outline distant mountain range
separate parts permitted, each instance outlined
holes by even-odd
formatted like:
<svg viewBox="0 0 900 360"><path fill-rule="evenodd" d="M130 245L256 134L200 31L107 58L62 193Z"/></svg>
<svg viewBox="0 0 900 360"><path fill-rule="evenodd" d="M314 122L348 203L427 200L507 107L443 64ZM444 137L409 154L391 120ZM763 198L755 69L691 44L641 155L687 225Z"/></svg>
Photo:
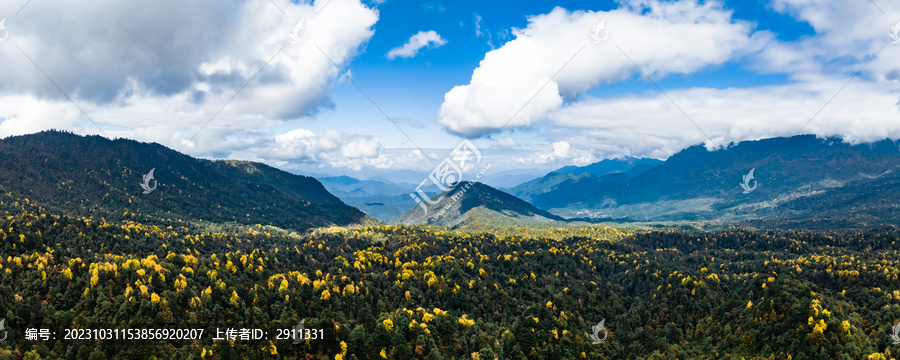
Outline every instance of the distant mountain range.
<svg viewBox="0 0 900 360"><path fill-rule="evenodd" d="M554 173L567 174L582 174L586 173L595 177L600 178L609 175L620 174L622 178L629 178L637 175L663 163L661 160L646 158L624 157L625 158L603 160L599 162L584 166L567 166L554 171Z"/></svg>
<svg viewBox="0 0 900 360"><path fill-rule="evenodd" d="M507 189L508 193L484 184L466 182L439 194L435 186L425 189L438 204L423 210L410 196L417 184L374 179L360 180L345 176L315 178L291 174L260 163L240 161L212 161L196 159L158 144L49 131L36 134L0 139L0 191L51 209L79 215L126 216L131 213L164 218L271 225L289 229L304 230L321 226L358 224L378 219L393 223L459 226L473 221L483 224L545 224L566 221L650 221L707 220L758 223L762 227L783 224L828 228L896 224L900 219L900 147L889 140L852 146L837 140L803 136L747 141L713 152L701 146L690 147L663 161L651 159L626 158L606 160L583 167L567 166ZM529 175L530 171L514 171L493 180L504 184ZM140 184L151 169L155 169L152 191L145 193Z"/></svg>
<svg viewBox="0 0 900 360"><path fill-rule="evenodd" d="M386 177L371 178L366 180L357 179L349 176L317 176L318 180L324 185L326 189L346 203L363 211L368 215L383 221L390 221L405 213L417 205L414 199L409 195L417 190L418 183L399 181L394 181ZM494 186L515 185L535 177L536 171L530 169L490 172L481 180L485 183ZM426 182L422 189L428 196L434 196L440 194L440 189L431 182ZM414 174L408 177L408 180L420 180L427 179L428 173L424 174Z"/></svg>
<svg viewBox="0 0 900 360"><path fill-rule="evenodd" d="M623 158L603 161L583 167L571 166L563 167L541 178L535 179L536 169L521 169L496 172L490 172L480 180L487 185L498 188L503 185L519 185L507 191L527 201L532 200L530 194L539 194L566 179L573 178L590 177L597 181L624 181L663 162L654 159ZM386 178L376 178L362 180L347 176L318 176L317 179L333 194L349 205L359 208L369 215L383 221L391 221L417 205L409 194L414 192L417 186L413 183L392 181ZM440 192L437 186L429 182L424 189L429 196L435 196ZM412 179L426 178L427 174Z"/></svg>
<svg viewBox="0 0 900 360"><path fill-rule="evenodd" d="M544 176L518 185L507 190L512 194L540 207L544 203L546 193L559 189L597 187L604 183L623 183L648 170L664 162L654 159L626 157L625 158L604 160L587 166L567 166L551 172ZM570 194L574 200L580 197L575 191ZM557 197L562 195L556 193ZM550 198L555 198L552 194Z"/></svg>
<svg viewBox="0 0 900 360"><path fill-rule="evenodd" d="M512 169L514 170L498 171L489 171L478 181L498 189L505 189L516 186L525 182L544 176L546 170L543 171L534 169Z"/></svg>
<svg viewBox="0 0 900 360"><path fill-rule="evenodd" d="M339 197L386 221L406 209L406 213L390 222L397 223L428 223L456 226L472 218L500 223L559 221L565 218L574 221L654 221L705 220L750 222L768 226L783 224L831 228L885 224L900 220L900 207L896 199L900 197L900 150L896 143L887 140L869 144L849 145L837 139L823 139L804 135L742 142L722 150L709 151L702 146L689 147L664 161L629 157L602 161L586 166L568 166L504 190L518 199L492 187L479 183L436 219L435 212L447 204L430 205L428 215L411 200L406 189L344 179L347 189L342 189L323 181ZM434 196L431 201L451 198L458 193L450 191ZM376 194L393 194L397 200L389 205ZM357 192L371 195L353 199L349 187L355 187ZM390 208L390 212L378 214L370 210L375 207ZM380 204L371 206L376 198Z"/></svg>
<svg viewBox="0 0 900 360"><path fill-rule="evenodd" d="M368 217L360 211L347 205L326 190L316 179L292 174L260 163L240 161L212 161L193 158L160 145L121 139L111 140L98 136L82 136L56 131L47 131L35 134L0 139L0 191L62 212L80 215L122 216L129 213L163 218L270 225L299 230L331 225L346 225L364 222ZM154 169L154 181L148 181L149 194L142 187L143 177Z"/></svg>
<svg viewBox="0 0 900 360"><path fill-rule="evenodd" d="M419 205L392 222L398 224L427 224L454 227L460 226L472 222L479 222L490 225L525 225L558 223L566 220L560 217L539 209L524 201L514 196L484 184L476 182L462 182L432 198L437 203L429 206L427 211Z"/></svg>
<svg viewBox="0 0 900 360"><path fill-rule="evenodd" d="M622 181L605 181L592 175L550 175L542 179L544 186L520 186L515 188L521 196L540 208L564 217L592 220L608 219L643 221L683 220L708 220L811 219L820 217L865 219L868 224L899 218L897 200L889 200L891 195L897 193L898 172L900 168L900 150L895 142L889 141L851 146L836 139L821 139L806 135L787 138L778 138L743 142L724 150L710 151L701 146L694 146L677 153L662 163ZM741 184L752 169L754 178L746 183L751 191L745 191Z"/></svg>
<svg viewBox="0 0 900 360"><path fill-rule="evenodd" d="M410 183L396 183L386 179L378 180L360 180L347 176L339 176L335 177L319 177L318 180L324 185L327 190L348 204L362 210L370 216L383 221L389 221L403 214L416 205L415 201L408 195L414 191L417 185ZM438 187L433 185L424 189L427 195L436 195L439 191Z"/></svg>

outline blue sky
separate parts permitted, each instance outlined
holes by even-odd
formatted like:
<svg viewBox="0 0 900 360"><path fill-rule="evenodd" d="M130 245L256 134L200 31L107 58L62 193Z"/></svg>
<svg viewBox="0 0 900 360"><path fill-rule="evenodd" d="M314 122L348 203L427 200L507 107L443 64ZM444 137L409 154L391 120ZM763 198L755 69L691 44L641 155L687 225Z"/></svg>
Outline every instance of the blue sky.
<svg viewBox="0 0 900 360"><path fill-rule="evenodd" d="M445 93L454 86L466 83L486 52L501 46L513 37L510 29L527 27L529 16L547 13L557 7L575 10L615 11L619 5L613 1L539 1L511 3L474 1L445 2L431 1L390 1L377 5L381 15L375 34L366 46L366 51L355 60L352 67L355 81L361 90L351 84L344 84L332 94L340 110L322 117L330 120L320 123L319 131L342 124L349 127L364 125L363 129L372 133L384 133L385 127L395 130L365 96L369 96L395 120L418 138L427 139L417 142L445 148L455 147L457 139L445 136L439 124L434 123L435 109L440 107ZM742 68L744 64L738 62L709 68L693 74L655 79L665 89L687 88L699 86L712 88L755 86L788 82L786 74L757 74ZM794 40L814 33L808 24L775 12L760 3L743 4L731 1L725 5L735 11L735 18L756 21L758 29L773 30L782 40ZM384 55L422 29L434 30L448 40L447 44L434 48L424 48L413 58L391 60ZM631 80L595 88L586 94L596 97L616 96L625 93L644 93L657 91L653 84L636 75ZM412 146L409 139L399 131L383 134L382 139L390 139L397 146ZM370 120L361 124L359 117ZM381 92L387 88L391 93Z"/></svg>
<svg viewBox="0 0 900 360"><path fill-rule="evenodd" d="M900 29L900 5L858 0L679 1L637 0L613 1L530 1L526 2L321 0L312 3L271 0L125 3L108 0L93 0L76 7L60 0L0 4L0 17L8 20L0 34L0 136L25 134L51 128L158 142L194 156L253 160L300 172L348 174L363 178L388 173L427 172L463 139L471 139L497 171L528 168L537 173L568 165L581 165L622 156L665 158L688 146L703 144L712 149L747 140L804 133L842 137L851 143L900 137L900 68L894 60L900 53L890 36ZM603 22L605 37L595 42L594 27ZM290 37L301 19L304 25L298 39Z"/></svg>

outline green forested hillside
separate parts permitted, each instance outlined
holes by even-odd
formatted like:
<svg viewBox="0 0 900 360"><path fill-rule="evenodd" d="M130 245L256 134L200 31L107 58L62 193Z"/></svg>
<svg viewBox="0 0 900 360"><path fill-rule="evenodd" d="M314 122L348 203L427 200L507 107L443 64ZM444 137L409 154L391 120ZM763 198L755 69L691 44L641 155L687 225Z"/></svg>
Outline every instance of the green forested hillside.
<svg viewBox="0 0 900 360"><path fill-rule="evenodd" d="M894 141L888 140L853 145L836 138L822 139L812 135L798 135L793 137L773 138L741 142L725 149L711 151L699 145L687 148L669 157L665 162L624 181L605 181L589 176L548 176L544 181L546 188L536 187L540 182L531 184L515 194L526 197L529 202L537 207L567 218L616 219L634 221L724 220L737 221L760 218L802 220L824 216L865 227L873 224L898 222L900 211L896 202L884 201L896 193L896 175L900 168L900 151ZM757 186L745 194L741 185L743 179L753 169L754 176L746 186ZM880 191L883 186L891 190L885 195ZM895 177L894 182L885 182L888 177Z"/></svg>
<svg viewBox="0 0 900 360"><path fill-rule="evenodd" d="M5 194L0 197L0 310L10 337L0 345L0 358L132 359L139 358L269 359L274 357L318 359L892 359L897 347L891 343L890 326L900 318L900 247L897 229L852 233L757 233L738 230L714 233L591 231L574 228L503 237L491 233L454 231L439 227L388 226L320 229L304 235L268 226L242 226L160 219L131 212L92 218L62 215ZM62 336L64 329L133 328L207 329L203 340L73 340L23 341L25 328L48 328ZM289 328L304 318L309 329L322 329L326 338L294 345L291 340L273 340L278 328ZM214 330L229 328L265 328L269 341L212 341ZM604 319L609 332L606 341L595 346L588 337L591 327Z"/></svg>
<svg viewBox="0 0 900 360"><path fill-rule="evenodd" d="M514 196L480 182L463 182L431 198L432 205L429 205L427 211L420 206L415 207L391 222L398 224L425 224L452 227L466 226L475 223L489 222L493 225L550 224L561 224L565 219L539 209L528 203Z"/></svg>
<svg viewBox="0 0 900 360"><path fill-rule="evenodd" d="M258 163L242 161L212 161L193 158L157 144L150 144L124 139L111 140L97 136L82 136L56 131L48 131L30 135L10 137L0 140L0 190L64 212L80 215L133 212L165 218L203 220L249 224L267 224L300 230L321 226L354 224L366 221L366 216L358 210L346 205L330 193L316 180L310 177L295 175ZM155 168L156 191L143 195L142 176Z"/></svg>

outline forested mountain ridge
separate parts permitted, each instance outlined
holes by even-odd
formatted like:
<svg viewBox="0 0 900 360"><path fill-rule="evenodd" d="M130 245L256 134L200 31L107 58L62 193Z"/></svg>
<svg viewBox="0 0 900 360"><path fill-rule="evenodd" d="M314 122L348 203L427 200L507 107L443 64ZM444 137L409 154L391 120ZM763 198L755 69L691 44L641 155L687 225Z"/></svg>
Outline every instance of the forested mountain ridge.
<svg viewBox="0 0 900 360"><path fill-rule="evenodd" d="M584 166L566 166L558 169L552 172L563 174L581 174L586 173L599 178L612 174L619 174L636 175L641 173L663 163L665 161L649 158L639 158L627 156L622 158L612 159L608 159Z"/></svg>
<svg viewBox="0 0 900 360"><path fill-rule="evenodd" d="M362 223L367 217L356 209L346 205L330 193L315 179L285 172L263 164L243 161L212 161L193 158L158 144L150 144L124 139L111 140L98 136L82 136L56 131L48 131L30 135L10 137L0 140L0 187L18 198L26 198L47 207L78 215L129 212L135 212L167 218L191 219L250 224L269 224L285 228L303 230L320 226ZM148 183L156 189L146 195L141 185L143 177L154 168L154 182Z"/></svg>
<svg viewBox="0 0 900 360"><path fill-rule="evenodd" d="M479 182L462 182L429 199L435 204L429 205L427 211L420 206L416 207L394 220L394 224L424 224L454 227L473 221L492 223L496 225L530 224L541 223L546 224L566 220L562 218L539 209L528 203L514 196L500 190Z"/></svg>
<svg viewBox="0 0 900 360"><path fill-rule="evenodd" d="M556 202L566 202L556 197L564 197L569 198L568 202L576 203L582 197L578 192L583 189L600 187L605 183L623 183L648 170L662 163L660 160L645 158L624 157L619 159L608 159L585 166L566 166L553 171L542 177L534 179L505 190L522 199L540 207L545 204L536 202L547 200L541 195L553 191L556 195L549 196ZM563 190L571 187L573 190Z"/></svg>
<svg viewBox="0 0 900 360"><path fill-rule="evenodd" d="M895 204L886 204L872 191L883 187L900 173L900 150L897 143L889 140L853 145L837 139L821 139L809 134L786 138L774 138L742 142L724 149L712 151L698 145L678 152L663 163L622 182L605 181L581 177L558 183L538 194L532 194L530 202L537 207L568 218L622 219L642 221L699 220L798 219L818 216L823 209L833 210L830 215L850 219L861 217L867 219L867 223L888 223L900 220L900 208ZM747 184L751 189L745 192L741 185L752 169L754 174ZM873 200L868 202L854 201L865 198Z"/></svg>

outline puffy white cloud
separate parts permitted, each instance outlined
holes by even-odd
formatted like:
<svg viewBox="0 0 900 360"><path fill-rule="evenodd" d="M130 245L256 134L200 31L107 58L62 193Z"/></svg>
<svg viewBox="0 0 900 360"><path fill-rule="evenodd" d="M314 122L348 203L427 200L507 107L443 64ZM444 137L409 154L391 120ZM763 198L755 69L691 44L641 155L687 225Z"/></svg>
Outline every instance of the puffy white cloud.
<svg viewBox="0 0 900 360"><path fill-rule="evenodd" d="M300 158L307 157L316 152L315 147L317 140L313 132L305 129L296 129L286 133L275 136L275 142L277 145L277 155L283 159Z"/></svg>
<svg viewBox="0 0 900 360"><path fill-rule="evenodd" d="M27 134L49 129L72 129L82 125L79 120L80 114L75 107L67 103L50 103L39 101L29 96L8 96L0 98L0 119L6 119L0 123L0 138L17 135Z"/></svg>
<svg viewBox="0 0 900 360"><path fill-rule="evenodd" d="M329 129L320 135L306 129L296 129L257 142L236 144L232 152L221 155L226 158L259 161L290 169L313 165L320 169L341 168L353 170L370 169L388 170L411 169L419 171L431 171L436 164L433 160L438 158L438 154L431 153L431 161L420 151L416 149L386 147L378 136L356 134Z"/></svg>
<svg viewBox="0 0 900 360"><path fill-rule="evenodd" d="M303 129L296 129L284 134L279 135L274 138L277 146L275 154L283 159L291 159L306 158L315 159L317 155L322 154L339 149L341 134L332 130L327 132L325 136L321 137L316 137L313 132Z"/></svg>
<svg viewBox="0 0 900 360"><path fill-rule="evenodd" d="M759 47L758 40L751 35L751 24L732 20L730 12L714 1L699 4L695 1L664 2L645 1L633 3L619 13L584 11L570 12L562 8L556 8L547 14L530 17L527 28L514 30L515 38L498 49L488 52L473 74L469 84L455 87L447 92L439 113L439 121L451 132L465 136L480 136L500 130L507 124L511 127L525 126L544 118L549 111L559 108L568 99L575 99L586 91L599 85L623 80L637 73L632 60L652 77L659 77L671 74L690 74L711 65L722 64L740 54ZM605 19L609 35L606 42L595 46L590 35L592 27Z"/></svg>
<svg viewBox="0 0 900 360"><path fill-rule="evenodd" d="M899 3L878 2L886 15L870 4L851 0L772 0L770 8L811 24L816 34L782 42L767 31L753 31L754 24L733 19L721 2L627 0L620 11L601 12L556 10L529 18L526 28L512 30L510 42L486 54L468 83L446 92L438 121L456 135L479 136L497 132L508 120L519 141L503 136L483 147L485 159L499 169L511 167L553 167L627 155L664 158L688 146L705 142L710 148L748 139L793 135L837 93L836 97L801 132L861 141L899 137L900 45L890 45L889 29L900 16ZM299 163L331 167L430 170L434 165L419 150L387 148L378 137L336 131L280 130L311 119L332 106L328 94L346 78L332 62L345 69L371 37L379 13L357 0L322 0L311 3L260 0L123 2L92 0L74 6L61 0L44 0L31 2L19 15L8 15L9 39L0 45L0 137L56 128L85 133L99 133L78 106L110 136L157 142L201 156L264 161L288 168ZM741 71L785 75L788 83L769 86L667 89L666 94L692 118L688 121L667 97L652 91L596 99L584 93L599 86L642 79L631 60L654 79L702 73L712 68L740 63ZM447 41L434 31L416 33L408 43L393 50L395 57L414 56L424 48L441 46ZM605 17L609 37L601 44L592 44L591 28ZM289 36L290 28L303 18L307 37L295 45ZM0 2L0 14L15 14L22 3ZM490 40L490 33L475 14L475 30ZM426 149L433 160L445 157L445 150ZM79 105L73 106L55 86L54 82ZM405 125L426 128L414 118Z"/></svg>
<svg viewBox="0 0 900 360"><path fill-rule="evenodd" d="M634 155L665 157L686 147L702 142L711 148L745 140L809 133L824 137L837 136L854 143L900 137L900 114L895 106L898 96L896 83L900 78L900 68L894 60L900 56L900 46L888 46L890 20L900 17L900 8L894 5L882 6L887 16L870 4L862 6L850 0L822 1L778 0L773 3L774 8L808 22L816 29L816 35L788 42L766 39L767 45L751 57L752 68L761 72L785 74L794 81L787 84L724 89L692 88L666 91L668 98L658 94L589 99L552 111L548 118L558 127L557 136L566 138L581 147L592 148L601 156ZM690 119L685 118L672 102L687 113Z"/></svg>
<svg viewBox="0 0 900 360"><path fill-rule="evenodd" d="M172 0L150 2L88 1L74 5L61 0L42 0L28 4L20 15L8 18L9 39L0 46L0 62L4 63L0 76L0 103L12 103L28 98L21 106L4 107L0 116L0 136L50 128L81 129L90 133L98 133L55 86L54 82L110 135L158 142L202 156L232 150L228 147L242 142L234 139L271 126L304 121L332 105L328 98L333 88L344 76L334 64L344 68L373 34L378 12L356 0L321 0L310 4L263 0L233 1L198 0L186 3ZM307 36L301 43L291 42L290 29L303 19ZM0 3L0 13L16 13L20 4ZM24 105L30 102L47 108L43 111ZM21 125L28 118L29 126Z"/></svg>
<svg viewBox="0 0 900 360"><path fill-rule="evenodd" d="M841 137L850 142L875 141L886 138L900 138L900 116L894 106L897 96L891 93L887 84L857 83L852 90L845 90L825 107L826 103L847 80L835 79L828 82L746 88L713 89L697 88L667 91L668 98L662 95L646 96L630 96L602 99L587 99L551 113L549 117L557 127L553 137L566 139L578 148L589 149L600 159L626 155L665 158L686 147L704 142L708 148L717 148L741 141L780 136L793 136L799 132ZM670 102L669 97L689 115L688 119Z"/></svg>
<svg viewBox="0 0 900 360"><path fill-rule="evenodd" d="M703 143L711 149L746 140L809 133L824 137L837 136L853 143L900 137L900 94L896 86L900 79L900 46L888 46L891 26L900 16L900 5L882 4L887 16L869 4L862 6L851 0L819 1L797 0L773 0L773 9L811 23L817 34L783 42L767 31L752 32L752 25L731 18L731 14L718 3L631 1L618 13L569 12L559 9L530 19L527 28L514 31L516 39L486 55L467 85L458 86L446 94L439 121L450 131L460 135L479 136L496 132L509 120L509 128L524 128L551 143L543 150L515 159L525 167L559 162L577 164L592 159L613 158L625 155L665 158L689 146ZM593 98L583 92L604 85L641 77L631 59L654 80L673 75L697 73L707 67L742 62L743 71L784 74L790 82L766 86L730 87L723 80L721 88L691 87L665 90L665 96L655 91ZM590 44L590 28L605 17L609 36L604 43ZM532 103L522 107L532 95Z"/></svg>
<svg viewBox="0 0 900 360"><path fill-rule="evenodd" d="M516 158L516 161L521 164L538 165L544 165L563 164L567 165L571 164L582 166L590 164L599 160L598 158L594 157L590 150L578 149L573 149L570 143L566 141L556 141L551 144L549 151L541 152L537 152L529 156Z"/></svg>
<svg viewBox="0 0 900 360"><path fill-rule="evenodd" d="M436 48L444 45L448 42L433 30L428 31L421 31L411 36L407 43L398 47L391 49L386 56L392 60L398 57L407 58L411 58L417 55L422 48Z"/></svg>
<svg viewBox="0 0 900 360"><path fill-rule="evenodd" d="M513 138L509 137L503 137L496 140L492 143L491 147L500 148L514 148L519 147L519 143Z"/></svg>
<svg viewBox="0 0 900 360"><path fill-rule="evenodd" d="M342 148L341 154L344 159L359 159L374 158L378 156L383 145L378 138L369 138L367 139L363 139L345 144Z"/></svg>
<svg viewBox="0 0 900 360"><path fill-rule="evenodd" d="M327 164L333 167L345 167L357 170L364 166L388 167L391 161L383 154L384 146L378 137L359 135L330 130L321 136L317 136L311 131L304 129L296 129L276 136L273 144L266 144L252 152L260 159L287 163L291 162Z"/></svg>
<svg viewBox="0 0 900 360"><path fill-rule="evenodd" d="M760 57L758 68L763 71L778 73L791 72L792 77L807 80L816 76L820 73L839 73L851 75L861 70L864 80L900 82L900 65L896 60L900 55L900 46L890 45L892 26L900 21L900 2L869 2L862 6L857 2L850 0L819 1L797 0L773 0L772 5L775 10L793 16L799 20L809 23L816 31L816 35L785 43L779 42L765 48Z"/></svg>

